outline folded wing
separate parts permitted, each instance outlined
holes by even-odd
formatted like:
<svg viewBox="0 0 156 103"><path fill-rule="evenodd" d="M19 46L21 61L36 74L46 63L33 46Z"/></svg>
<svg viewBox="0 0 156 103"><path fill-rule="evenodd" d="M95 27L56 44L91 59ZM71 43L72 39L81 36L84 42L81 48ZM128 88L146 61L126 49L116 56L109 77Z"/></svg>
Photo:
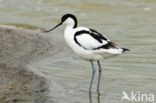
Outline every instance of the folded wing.
<svg viewBox="0 0 156 103"><path fill-rule="evenodd" d="M118 48L118 46L112 42L110 42L110 40L103 36L103 35L92 29L88 29L90 30L85 30L77 31L75 34L74 39L77 44L85 49L90 50L106 49L114 48Z"/></svg>

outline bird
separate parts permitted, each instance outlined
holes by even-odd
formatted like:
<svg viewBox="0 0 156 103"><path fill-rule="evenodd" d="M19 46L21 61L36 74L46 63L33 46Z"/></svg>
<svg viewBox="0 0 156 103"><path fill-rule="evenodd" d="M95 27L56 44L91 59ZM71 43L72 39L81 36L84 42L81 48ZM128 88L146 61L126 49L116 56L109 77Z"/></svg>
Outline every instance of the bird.
<svg viewBox="0 0 156 103"><path fill-rule="evenodd" d="M107 59L118 55L126 52L131 50L126 48L122 48L120 47L116 44L111 41L106 37L102 34L95 30L91 28L83 27L78 27L78 22L76 16L72 14L68 13L68 14L63 15L61 19L61 20L62 21L51 29L43 32L45 33L49 32L55 29L61 25L64 24L66 25L64 32L64 38L66 42L73 51L81 58L90 62L92 70L92 75L90 83L89 90L91 92L93 82L95 74L95 71L94 62L97 62L98 66L98 79L97 88L97 92L99 92L101 76L102 68L100 62L101 59Z"/></svg>

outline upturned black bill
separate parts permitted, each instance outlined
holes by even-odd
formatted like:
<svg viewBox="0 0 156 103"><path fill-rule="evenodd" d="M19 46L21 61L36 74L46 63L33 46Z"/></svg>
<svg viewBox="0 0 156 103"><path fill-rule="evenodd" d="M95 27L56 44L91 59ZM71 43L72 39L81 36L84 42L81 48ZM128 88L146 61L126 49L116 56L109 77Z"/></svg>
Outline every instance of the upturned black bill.
<svg viewBox="0 0 156 103"><path fill-rule="evenodd" d="M62 24L62 22L60 23L51 29L43 32L45 32L45 33L49 32L53 30Z"/></svg>

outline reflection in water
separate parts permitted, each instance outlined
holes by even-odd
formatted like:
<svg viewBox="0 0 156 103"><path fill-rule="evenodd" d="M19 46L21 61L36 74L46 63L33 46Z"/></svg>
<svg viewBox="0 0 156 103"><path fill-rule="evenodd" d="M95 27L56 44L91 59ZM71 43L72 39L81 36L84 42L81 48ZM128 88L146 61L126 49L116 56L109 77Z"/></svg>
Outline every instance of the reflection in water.
<svg viewBox="0 0 156 103"><path fill-rule="evenodd" d="M92 103L92 92L89 92L89 103ZM97 103L100 103L100 94L101 93L97 92Z"/></svg>
<svg viewBox="0 0 156 103"><path fill-rule="evenodd" d="M92 94L89 90L89 103L92 103Z"/></svg>
<svg viewBox="0 0 156 103"><path fill-rule="evenodd" d="M100 93L98 91L97 95L97 99L98 103L100 103Z"/></svg>

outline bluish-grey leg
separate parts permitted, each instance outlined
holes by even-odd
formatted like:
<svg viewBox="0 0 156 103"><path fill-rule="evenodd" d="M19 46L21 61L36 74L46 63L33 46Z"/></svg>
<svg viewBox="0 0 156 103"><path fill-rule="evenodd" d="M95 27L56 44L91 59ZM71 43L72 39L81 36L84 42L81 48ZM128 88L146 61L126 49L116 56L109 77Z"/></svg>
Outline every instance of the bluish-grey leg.
<svg viewBox="0 0 156 103"><path fill-rule="evenodd" d="M100 83L101 75L102 68L101 67L99 59L97 62L99 67L99 72L98 79L97 92L99 92Z"/></svg>
<svg viewBox="0 0 156 103"><path fill-rule="evenodd" d="M95 68L92 60L90 60L92 68L92 75L90 84L89 91L91 91L92 86L94 78L95 72Z"/></svg>

